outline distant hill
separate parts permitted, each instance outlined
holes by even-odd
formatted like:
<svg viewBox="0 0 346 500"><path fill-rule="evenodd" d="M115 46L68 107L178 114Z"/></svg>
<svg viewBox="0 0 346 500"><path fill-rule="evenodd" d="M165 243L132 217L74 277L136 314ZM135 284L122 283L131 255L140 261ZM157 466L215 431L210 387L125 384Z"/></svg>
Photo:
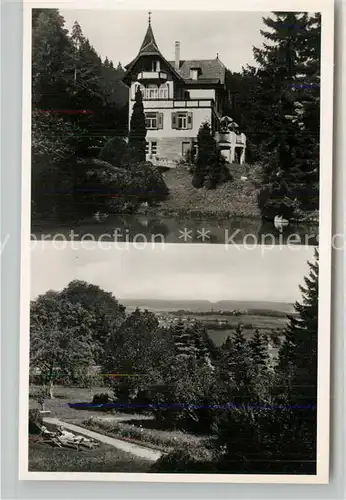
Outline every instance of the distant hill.
<svg viewBox="0 0 346 500"><path fill-rule="evenodd" d="M147 309L153 311L169 311L186 310L196 312L204 312L213 310L218 311L231 311L235 309L242 310L256 309L259 310L269 310L278 311L286 313L291 313L294 311L293 304L282 302L258 301L246 301L224 300L216 302L213 302L205 300L179 300L157 299L119 299L119 302L131 309L138 307L142 309Z"/></svg>

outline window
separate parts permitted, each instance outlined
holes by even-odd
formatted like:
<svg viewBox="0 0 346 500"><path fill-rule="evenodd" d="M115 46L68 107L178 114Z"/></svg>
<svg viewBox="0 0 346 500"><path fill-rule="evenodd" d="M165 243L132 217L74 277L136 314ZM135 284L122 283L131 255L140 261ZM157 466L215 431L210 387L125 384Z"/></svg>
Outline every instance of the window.
<svg viewBox="0 0 346 500"><path fill-rule="evenodd" d="M145 154L151 156L157 155L157 143L156 141L152 141L150 142L146 142L146 147Z"/></svg>
<svg viewBox="0 0 346 500"><path fill-rule="evenodd" d="M194 80L197 80L198 79L198 75L199 69L197 68L191 68L190 71L190 78Z"/></svg>
<svg viewBox="0 0 346 500"><path fill-rule="evenodd" d="M168 99L169 95L169 91L167 83L163 84L162 84L159 89L159 99Z"/></svg>
<svg viewBox="0 0 346 500"><path fill-rule="evenodd" d="M157 129L157 114L155 113L146 113L145 116L146 120L145 118L146 128L149 129Z"/></svg>
<svg viewBox="0 0 346 500"><path fill-rule="evenodd" d="M187 129L187 114L185 113L178 113L177 118L177 128L180 129Z"/></svg>
<svg viewBox="0 0 346 500"><path fill-rule="evenodd" d="M191 149L191 143L189 142L183 142L182 145L182 156L184 156L185 157Z"/></svg>
<svg viewBox="0 0 346 500"><path fill-rule="evenodd" d="M180 130L188 129L192 129L192 112L174 112L176 113L172 113L172 128L175 129L182 129Z"/></svg>
<svg viewBox="0 0 346 500"><path fill-rule="evenodd" d="M150 130L157 129L163 129L163 113L153 112L148 112L146 113L145 114L145 120L146 128Z"/></svg>
<svg viewBox="0 0 346 500"><path fill-rule="evenodd" d="M149 99L158 99L158 89L157 85L149 85L146 90L146 98Z"/></svg>
<svg viewBox="0 0 346 500"><path fill-rule="evenodd" d="M155 60L156 61L152 61L152 71L155 72L160 71L160 65L159 61Z"/></svg>

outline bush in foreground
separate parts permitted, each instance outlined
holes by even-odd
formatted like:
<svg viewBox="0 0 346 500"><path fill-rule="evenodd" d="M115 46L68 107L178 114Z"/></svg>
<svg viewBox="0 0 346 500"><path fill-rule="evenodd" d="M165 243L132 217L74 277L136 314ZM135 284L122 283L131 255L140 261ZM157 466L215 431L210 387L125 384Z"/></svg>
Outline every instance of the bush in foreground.
<svg viewBox="0 0 346 500"><path fill-rule="evenodd" d="M216 473L217 471L215 464L214 458L211 452L205 448L202 447L198 448L194 447L191 449L179 448L163 456L152 465L151 472L156 473Z"/></svg>
<svg viewBox="0 0 346 500"><path fill-rule="evenodd" d="M32 435L36 435L40 433L40 427L43 423L42 417L39 410L37 409L30 409L29 412L28 418L29 434Z"/></svg>

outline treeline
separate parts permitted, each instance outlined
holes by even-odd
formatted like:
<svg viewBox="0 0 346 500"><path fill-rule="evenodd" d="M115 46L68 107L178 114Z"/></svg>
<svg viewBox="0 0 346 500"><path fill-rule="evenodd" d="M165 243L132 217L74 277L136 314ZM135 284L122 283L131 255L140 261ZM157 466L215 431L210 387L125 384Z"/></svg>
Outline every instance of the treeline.
<svg viewBox="0 0 346 500"><path fill-rule="evenodd" d="M251 315L271 317L282 318L287 318L287 313L283 311L274 310L268 309L248 309L246 310L237 310L227 311L223 310L203 311L191 311L187 310L169 311L168 314L175 316L190 316L194 318L198 316L226 316L224 317L232 316L230 317L239 316L246 316Z"/></svg>
<svg viewBox="0 0 346 500"><path fill-rule="evenodd" d="M34 300L31 305L30 356L32 370L39 369L42 384L50 387L53 397L55 383L94 385L95 379L89 368L99 364L103 374L123 374L116 377L108 376L104 379L112 390L114 404L137 411L151 411L158 425L168 429L175 428L213 436L209 444L214 459L196 465L203 470L239 473L315 473L316 445L317 324L318 294L318 264L310 263L310 273L301 289L303 300L295 305L296 316L290 317L279 352L278 361L274 366L269 356L267 338L256 331L251 339L247 340L241 327L236 328L220 348L215 347L202 324L186 325L180 322L168 329L161 328L155 315L147 311L136 310L129 315L115 297L96 286L75 280L60 292L50 291ZM194 450L177 450L156 464L156 468L162 472L195 471Z"/></svg>
<svg viewBox="0 0 346 500"><path fill-rule="evenodd" d="M121 81L125 73L120 63L115 68L109 59L102 60L84 34L76 21L70 34L65 28L65 21L57 9L34 9L32 19L32 211L34 220L45 220L72 221L101 212L129 213L136 210L142 202L153 202L166 196L167 189L160 174L148 165L136 168L137 163L145 163L145 125L143 109L139 110L128 141L128 87ZM140 142L135 138L141 134Z"/></svg>
<svg viewBox="0 0 346 500"><path fill-rule="evenodd" d="M270 217L280 214L288 218L308 218L319 207L320 75L321 20L320 14L313 15L302 12L273 12L271 17L263 18L265 29L260 31L265 40L261 48L254 48L254 56L257 66L245 66L241 73L227 73L227 84L233 95L229 113L247 136L247 162L262 164L263 174L260 193L258 201L264 217Z"/></svg>

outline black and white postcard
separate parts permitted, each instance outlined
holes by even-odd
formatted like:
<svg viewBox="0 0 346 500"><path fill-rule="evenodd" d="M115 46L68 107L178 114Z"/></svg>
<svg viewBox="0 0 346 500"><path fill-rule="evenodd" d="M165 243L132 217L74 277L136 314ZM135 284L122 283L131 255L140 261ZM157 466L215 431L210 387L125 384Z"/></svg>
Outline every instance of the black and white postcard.
<svg viewBox="0 0 346 500"><path fill-rule="evenodd" d="M341 241L332 233L331 214L333 135L333 3L328 1L245 1L238 5L222 0L212 2L136 2L120 3L75 1L24 3L23 144L20 433L20 478L40 480L299 483L329 483L329 406L331 250Z"/></svg>

